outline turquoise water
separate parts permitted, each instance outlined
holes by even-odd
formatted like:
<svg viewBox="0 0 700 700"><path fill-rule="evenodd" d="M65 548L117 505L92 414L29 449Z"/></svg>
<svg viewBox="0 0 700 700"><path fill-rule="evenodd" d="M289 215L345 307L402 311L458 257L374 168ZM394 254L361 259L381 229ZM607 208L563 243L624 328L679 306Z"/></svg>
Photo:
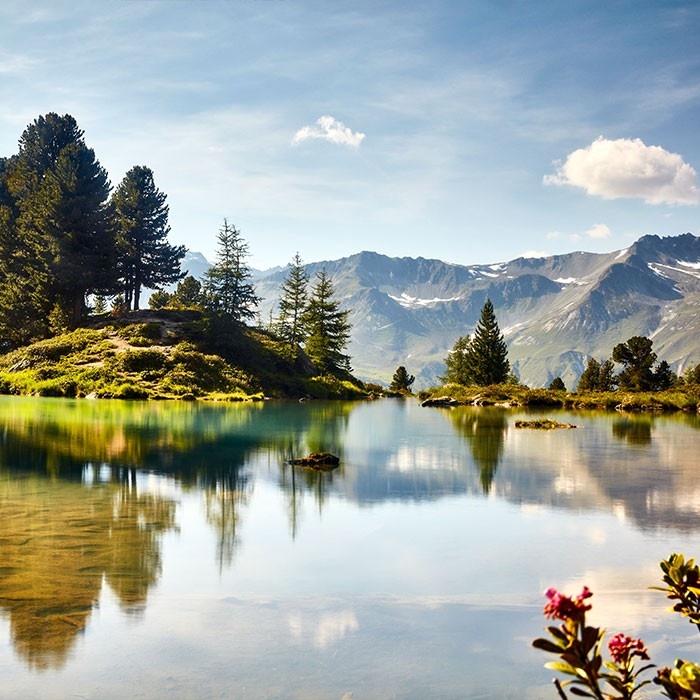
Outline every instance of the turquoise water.
<svg viewBox="0 0 700 700"><path fill-rule="evenodd" d="M656 663L667 663L678 655L700 660L700 639L690 626L667 614L664 595L647 590L660 582L658 561L674 550L700 556L700 423L696 416L628 416L612 413L537 413L578 425L575 430L537 431L514 428L526 411L498 409L426 409L412 401L386 400L363 403L269 403L249 405L0 398L0 698L265 698L296 699L555 698L544 656L529 645L542 631L543 590L551 585L576 594L585 582L594 592L592 622L645 638ZM325 474L287 465L286 461L313 451L329 451L341 456L341 468Z"/></svg>

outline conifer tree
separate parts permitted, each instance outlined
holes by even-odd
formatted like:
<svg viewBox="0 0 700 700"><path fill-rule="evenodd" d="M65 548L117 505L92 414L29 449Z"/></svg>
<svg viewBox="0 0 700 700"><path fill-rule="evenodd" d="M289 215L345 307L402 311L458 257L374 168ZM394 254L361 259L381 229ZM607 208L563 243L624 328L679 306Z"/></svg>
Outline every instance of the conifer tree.
<svg viewBox="0 0 700 700"><path fill-rule="evenodd" d="M653 373L654 379L654 389L658 391L663 391L671 388L677 381L678 377L672 370L669 364L666 360L661 360L658 364Z"/></svg>
<svg viewBox="0 0 700 700"><path fill-rule="evenodd" d="M451 383L465 385L471 384L471 376L469 372L468 354L470 343L470 339L468 335L459 337L445 359L446 371L440 378L445 384Z"/></svg>
<svg viewBox="0 0 700 700"><path fill-rule="evenodd" d="M316 274L316 281L312 289L307 306L303 315L303 324L306 337L305 351L314 364L321 372L335 374L350 371L350 357L343 352L350 337L349 311L341 310L339 301L334 298L335 291L331 280L323 269Z"/></svg>
<svg viewBox="0 0 700 700"><path fill-rule="evenodd" d="M617 375L617 380L621 388L636 391L642 391L653 390L655 385L654 373L652 368L658 356L652 351L653 341L647 337L639 336L630 337L625 343L620 343L613 348L612 359L624 366L622 371Z"/></svg>
<svg viewBox="0 0 700 700"><path fill-rule="evenodd" d="M277 332L284 341L293 360L297 357L299 345L305 340L302 318L307 302L307 291L309 279L298 251L289 265L289 270L281 286L281 297L279 303L279 315L277 321Z"/></svg>
<svg viewBox="0 0 700 700"><path fill-rule="evenodd" d="M113 248L114 238L108 214L107 200L110 186L106 173L83 140L83 134L72 116L50 113L29 125L20 138L18 154L4 164L3 184L0 188L0 260L0 332L16 344L47 335L56 319L66 319L69 325L76 325L86 311L85 298L87 294L108 289L114 282Z"/></svg>
<svg viewBox="0 0 700 700"><path fill-rule="evenodd" d="M467 357L469 375L473 384L481 386L504 383L509 378L510 366L507 356L507 347L497 323L492 302L488 298L482 309L480 318L471 341Z"/></svg>
<svg viewBox="0 0 700 700"><path fill-rule="evenodd" d="M548 390L559 391L566 391L566 387L564 382L560 376L556 376L548 386Z"/></svg>
<svg viewBox="0 0 700 700"><path fill-rule="evenodd" d="M415 382L415 375L409 375L405 367L406 366L399 366L392 377L392 381L390 385L390 390L398 392L412 393L410 387Z"/></svg>
<svg viewBox="0 0 700 700"><path fill-rule="evenodd" d="M202 283L191 275L187 275L182 281L178 283L175 290L172 295L171 304L180 308L200 308L204 306L205 300L202 289Z"/></svg>
<svg viewBox="0 0 700 700"><path fill-rule="evenodd" d="M250 282L251 271L246 262L248 254L248 246L241 236L238 230L225 219L217 237L218 243L216 262L205 274L203 290L208 308L225 316L236 322L241 323L254 318L256 314L255 310L260 300L256 294L254 285Z"/></svg>
<svg viewBox="0 0 700 700"><path fill-rule="evenodd" d="M180 263L186 252L185 246L173 246L166 241L170 230L168 222L169 209L166 203L166 195L155 186L152 169L144 166L133 166L116 189L112 198L117 230L118 254L118 270L122 285L125 302L128 308L139 309L141 288L156 289L181 279L187 274L181 271Z"/></svg>
<svg viewBox="0 0 700 700"><path fill-rule="evenodd" d="M577 392L590 391L612 391L614 387L614 365L611 359L606 360L602 363L598 362L595 358L590 358L584 371L579 379L577 388Z"/></svg>

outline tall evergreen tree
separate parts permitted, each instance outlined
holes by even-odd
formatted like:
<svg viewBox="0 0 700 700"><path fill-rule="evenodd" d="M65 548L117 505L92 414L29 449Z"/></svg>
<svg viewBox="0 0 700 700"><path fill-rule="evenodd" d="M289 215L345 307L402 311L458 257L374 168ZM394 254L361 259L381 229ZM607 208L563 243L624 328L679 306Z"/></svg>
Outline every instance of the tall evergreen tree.
<svg viewBox="0 0 700 700"><path fill-rule="evenodd" d="M446 371L442 378L443 381L469 385L485 386L504 383L509 380L510 366L507 356L507 347L497 323L492 302L488 298L482 308L480 319L473 337L466 336L458 338L452 350L445 359Z"/></svg>
<svg viewBox="0 0 700 700"><path fill-rule="evenodd" d="M54 289L70 321L71 326L77 325L86 312L86 298L87 294L112 291L116 282L114 238L108 201L110 186L106 171L98 164L93 151L80 142L67 145L61 152L54 168L46 177L55 196L46 198L44 214L38 216L50 247L52 259L50 263Z"/></svg>
<svg viewBox="0 0 700 700"><path fill-rule="evenodd" d="M166 195L155 186L152 169L144 166L134 166L126 175L115 191L112 199L117 230L118 254L118 268L123 287L124 298L128 308L139 309L141 288L156 289L182 279L187 273L181 271L181 261L186 252L185 246L173 246L166 241L170 230L168 222L169 209L166 203Z"/></svg>
<svg viewBox="0 0 700 700"><path fill-rule="evenodd" d="M255 317L260 298L256 295L254 285L250 282L251 271L246 262L248 254L248 246L235 226L230 226L225 218L217 237L218 243L216 262L205 274L203 290L207 300L207 307L228 317L237 322L242 323Z"/></svg>
<svg viewBox="0 0 700 700"><path fill-rule="evenodd" d="M335 291L331 280L324 269L316 274L316 282L312 288L308 303L303 316L303 324L306 336L305 351L314 364L321 372L334 374L350 371L350 357L343 352L349 340L351 327L348 319L349 311L340 309L340 302L334 298Z"/></svg>
<svg viewBox="0 0 700 700"><path fill-rule="evenodd" d="M0 195L2 210L0 217L0 282L0 332L16 344L45 335L51 330L52 318L60 317L75 325L86 310L85 295L109 287L113 279L113 265L109 255L113 249L113 234L109 222L107 203L110 187L106 173L83 140L83 134L72 116L50 113L29 125L20 138L18 155L6 162Z"/></svg>
<svg viewBox="0 0 700 700"><path fill-rule="evenodd" d="M296 358L299 346L305 339L302 318L307 302L307 291L309 279L298 251L289 265L288 273L281 285L281 297L279 303L279 315L277 321L278 333L285 343L292 358Z"/></svg>

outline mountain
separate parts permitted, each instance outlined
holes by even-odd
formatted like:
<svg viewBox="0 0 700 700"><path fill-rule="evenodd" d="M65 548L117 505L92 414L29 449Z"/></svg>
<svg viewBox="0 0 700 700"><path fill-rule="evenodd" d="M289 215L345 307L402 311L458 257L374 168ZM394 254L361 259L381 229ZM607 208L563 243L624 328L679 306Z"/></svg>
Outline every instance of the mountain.
<svg viewBox="0 0 700 700"><path fill-rule="evenodd" d="M397 366L403 365L417 377L416 387L438 384L445 365L443 361L459 335L472 334L486 298L493 302L498 322L508 344L510 362L521 381L533 387L544 386L560 375L569 389L574 389L589 357L607 360L616 344L636 335L651 337L659 359L665 359L677 373L700 362L700 345L697 340L700 323L700 238L687 234L673 237L645 236L626 249L606 254L579 252L542 258L522 258L496 264L463 266L422 258L392 258L366 251L338 260L308 264L306 268L312 279L317 271L324 268L335 284L336 296L351 313L352 337L348 349L355 375L368 380L388 382ZM276 312L280 285L287 271L279 268L255 275L256 292L263 298L259 314L264 321Z"/></svg>

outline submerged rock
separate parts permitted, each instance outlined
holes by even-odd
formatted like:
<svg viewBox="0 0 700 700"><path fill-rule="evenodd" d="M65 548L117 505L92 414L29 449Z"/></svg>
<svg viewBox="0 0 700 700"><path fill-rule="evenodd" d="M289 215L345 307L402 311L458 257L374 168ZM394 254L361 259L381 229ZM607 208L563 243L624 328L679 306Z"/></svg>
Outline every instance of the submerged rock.
<svg viewBox="0 0 700 700"><path fill-rule="evenodd" d="M340 463L340 458L330 453L325 452L321 453L312 453L305 457L289 460L289 464L293 466L302 466L327 471L338 467Z"/></svg>
<svg viewBox="0 0 700 700"><path fill-rule="evenodd" d="M424 400L421 404L422 407L440 406L456 406L460 403L455 399L451 397L445 396L447 397L441 397L431 398Z"/></svg>
<svg viewBox="0 0 700 700"><path fill-rule="evenodd" d="M518 420L514 423L516 428L521 428L542 429L546 430L555 429L573 429L577 427L575 424L563 423L548 419L540 419L538 420L532 420L528 421L522 420Z"/></svg>

